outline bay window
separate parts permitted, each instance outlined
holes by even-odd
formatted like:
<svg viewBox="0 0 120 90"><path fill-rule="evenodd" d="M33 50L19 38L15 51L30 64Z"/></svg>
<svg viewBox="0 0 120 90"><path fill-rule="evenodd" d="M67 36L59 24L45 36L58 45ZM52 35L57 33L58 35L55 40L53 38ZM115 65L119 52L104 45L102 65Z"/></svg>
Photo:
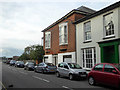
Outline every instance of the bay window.
<svg viewBox="0 0 120 90"><path fill-rule="evenodd" d="M59 25L59 45L69 44L68 43L68 30L67 23L63 23Z"/></svg>

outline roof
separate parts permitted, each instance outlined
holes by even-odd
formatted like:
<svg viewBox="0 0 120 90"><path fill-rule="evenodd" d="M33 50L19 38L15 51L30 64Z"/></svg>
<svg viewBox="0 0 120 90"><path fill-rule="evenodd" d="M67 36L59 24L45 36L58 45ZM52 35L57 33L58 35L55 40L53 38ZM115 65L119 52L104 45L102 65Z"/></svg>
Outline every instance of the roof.
<svg viewBox="0 0 120 90"><path fill-rule="evenodd" d="M96 11L87 7L83 6L82 6L78 8L77 9L81 11L86 12L89 14L95 13Z"/></svg>
<svg viewBox="0 0 120 90"><path fill-rule="evenodd" d="M75 13L79 13L79 14L87 16L85 15L89 15L95 12L95 10L93 10L84 6L82 6L76 9L74 9L61 18L49 26L43 30L41 31L44 32L51 28L57 24L64 20L70 16Z"/></svg>
<svg viewBox="0 0 120 90"><path fill-rule="evenodd" d="M120 7L120 1L117 2L109 6L98 11L86 17L84 17L74 22L74 24L77 24L84 21L92 18L102 14L106 12L114 9L118 7Z"/></svg>

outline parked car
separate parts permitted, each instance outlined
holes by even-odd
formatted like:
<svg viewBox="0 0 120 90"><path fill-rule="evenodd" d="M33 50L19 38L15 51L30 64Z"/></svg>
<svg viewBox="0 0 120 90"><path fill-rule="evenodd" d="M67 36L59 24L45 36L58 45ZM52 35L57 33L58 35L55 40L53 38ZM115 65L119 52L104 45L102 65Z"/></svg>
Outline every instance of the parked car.
<svg viewBox="0 0 120 90"><path fill-rule="evenodd" d="M10 60L6 60L6 64L10 64Z"/></svg>
<svg viewBox="0 0 120 90"><path fill-rule="evenodd" d="M54 64L50 63L43 63L45 62L41 63L36 66L35 65L34 71L36 72L49 73L55 73L57 69L57 68Z"/></svg>
<svg viewBox="0 0 120 90"><path fill-rule="evenodd" d="M6 63L7 60L4 60L1 62Z"/></svg>
<svg viewBox="0 0 120 90"><path fill-rule="evenodd" d="M78 66L80 65L75 63L71 63L61 62L63 63L59 63L58 66L56 74L57 77L64 76L69 77L70 80L74 79L75 77L82 78L87 78L87 75L86 70L82 69L82 67Z"/></svg>
<svg viewBox="0 0 120 90"><path fill-rule="evenodd" d="M26 62L24 66L24 70L34 70L35 63L31 62Z"/></svg>
<svg viewBox="0 0 120 90"><path fill-rule="evenodd" d="M15 60L11 60L10 62L10 66L15 65L16 60L15 62Z"/></svg>
<svg viewBox="0 0 120 90"><path fill-rule="evenodd" d="M100 64L96 64L89 73L88 76L88 83L91 85L96 85L94 84L99 83L112 86L116 87L120 87L120 64L116 64L104 63L98 63Z"/></svg>
<svg viewBox="0 0 120 90"><path fill-rule="evenodd" d="M22 61L16 61L15 66L15 67L19 67L24 68L24 62Z"/></svg>

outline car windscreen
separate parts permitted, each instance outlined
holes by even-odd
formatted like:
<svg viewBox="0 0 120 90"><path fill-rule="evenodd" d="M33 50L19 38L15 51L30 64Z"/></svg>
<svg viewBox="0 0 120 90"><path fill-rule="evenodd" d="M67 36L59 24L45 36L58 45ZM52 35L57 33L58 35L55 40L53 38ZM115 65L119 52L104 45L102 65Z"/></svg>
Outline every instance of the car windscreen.
<svg viewBox="0 0 120 90"><path fill-rule="evenodd" d="M23 62L19 62L17 63L24 64L24 62Z"/></svg>
<svg viewBox="0 0 120 90"><path fill-rule="evenodd" d="M13 60L12 62L14 63L17 62Z"/></svg>
<svg viewBox="0 0 120 90"><path fill-rule="evenodd" d="M116 64L118 65L115 65L115 66L120 72L120 64Z"/></svg>
<svg viewBox="0 0 120 90"><path fill-rule="evenodd" d="M34 65L34 63L30 63L27 65Z"/></svg>
<svg viewBox="0 0 120 90"><path fill-rule="evenodd" d="M54 66L54 64L50 63L45 63L49 66Z"/></svg>
<svg viewBox="0 0 120 90"><path fill-rule="evenodd" d="M79 66L79 64L72 63L68 63L69 67L73 69L81 69L83 68Z"/></svg>

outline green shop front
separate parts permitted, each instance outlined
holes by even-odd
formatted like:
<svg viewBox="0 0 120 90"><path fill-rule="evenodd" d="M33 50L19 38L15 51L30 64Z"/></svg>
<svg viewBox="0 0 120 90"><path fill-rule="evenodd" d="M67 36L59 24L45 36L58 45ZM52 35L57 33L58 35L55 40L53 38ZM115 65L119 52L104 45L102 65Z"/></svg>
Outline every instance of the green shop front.
<svg viewBox="0 0 120 90"><path fill-rule="evenodd" d="M98 43L100 47L101 57L101 63L120 63L120 59L119 61L120 55L120 39L114 39L116 40L112 40L99 42Z"/></svg>

